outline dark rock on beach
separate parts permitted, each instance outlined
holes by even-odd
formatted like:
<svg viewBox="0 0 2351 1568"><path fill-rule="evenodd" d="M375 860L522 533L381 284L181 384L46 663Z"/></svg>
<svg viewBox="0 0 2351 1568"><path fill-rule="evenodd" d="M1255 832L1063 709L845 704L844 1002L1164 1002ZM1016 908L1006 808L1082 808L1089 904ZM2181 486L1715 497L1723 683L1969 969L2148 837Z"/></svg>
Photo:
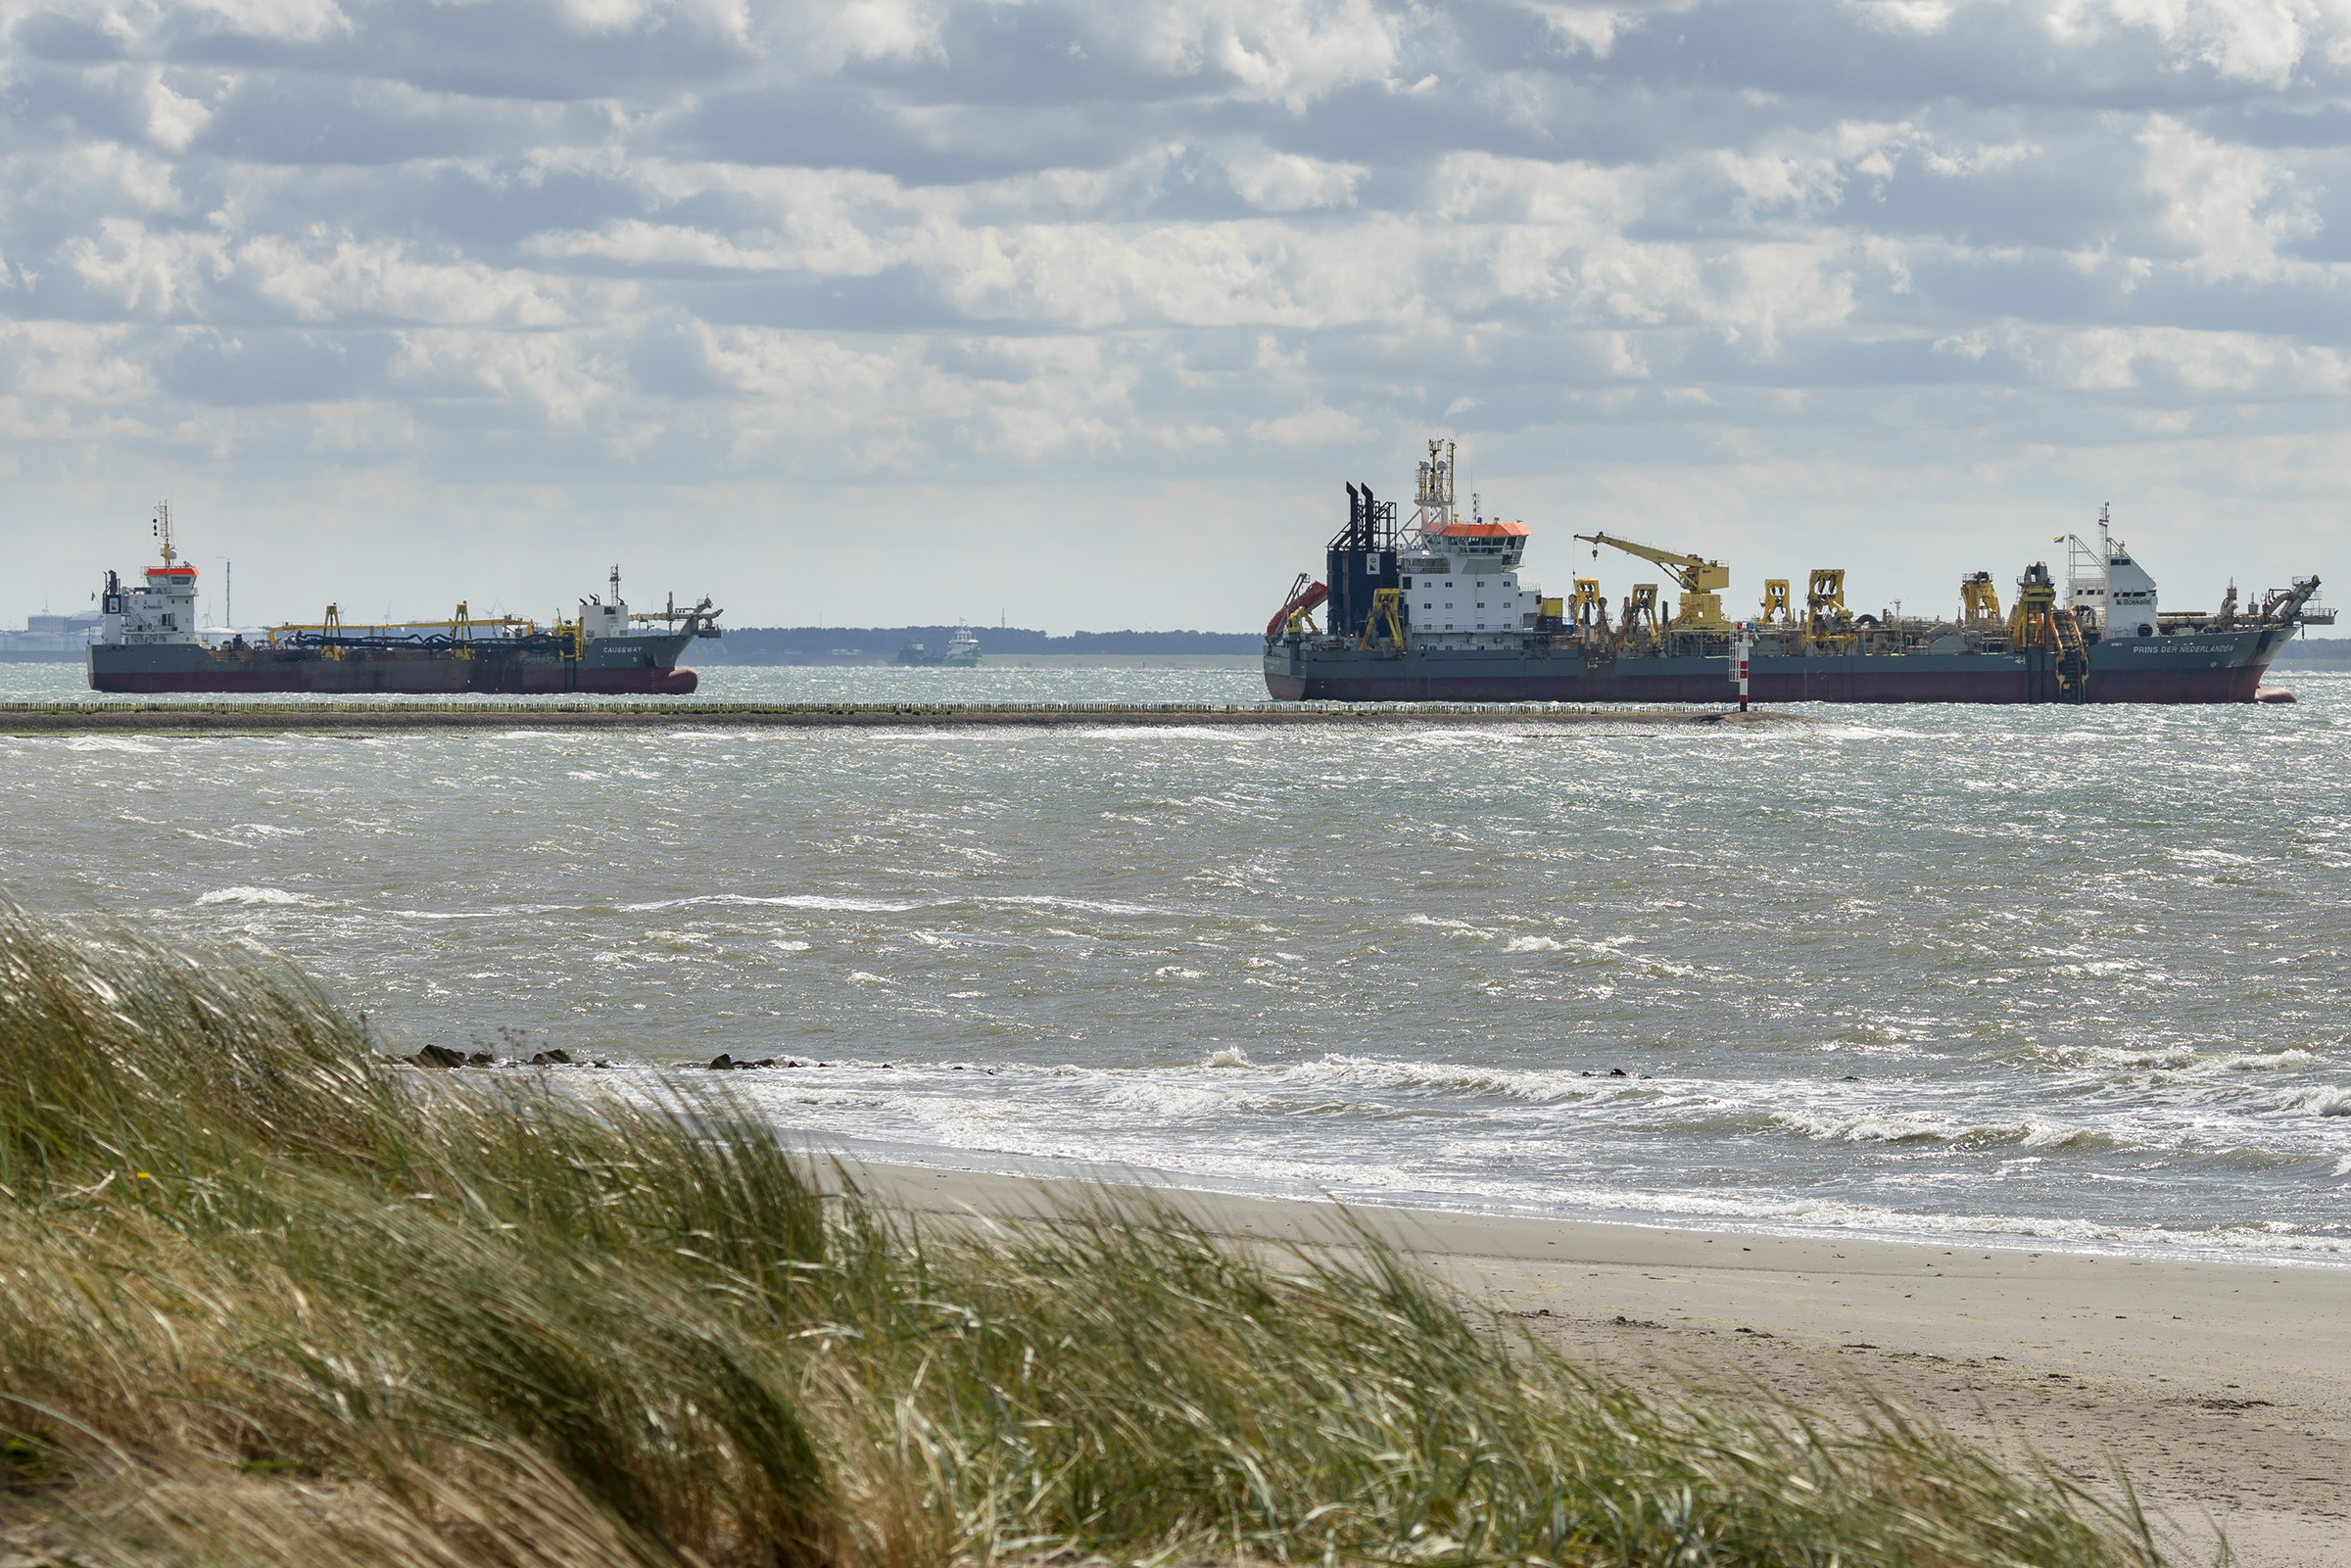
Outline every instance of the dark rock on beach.
<svg viewBox="0 0 2351 1568"><path fill-rule="evenodd" d="M449 1048L428 1044L420 1049L409 1061L414 1065L423 1068L452 1069L465 1066L467 1060L464 1054Z"/></svg>

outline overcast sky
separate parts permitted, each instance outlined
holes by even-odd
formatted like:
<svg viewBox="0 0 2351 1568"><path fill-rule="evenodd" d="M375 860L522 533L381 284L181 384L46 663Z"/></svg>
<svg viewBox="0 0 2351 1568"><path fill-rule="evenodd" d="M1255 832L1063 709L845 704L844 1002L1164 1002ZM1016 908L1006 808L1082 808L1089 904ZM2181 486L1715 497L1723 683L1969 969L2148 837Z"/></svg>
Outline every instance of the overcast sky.
<svg viewBox="0 0 2351 1568"><path fill-rule="evenodd" d="M1402 497L1429 434L1460 441L1464 486L1535 530L1528 570L1556 591L1591 557L1567 536L1599 527L1725 558L1739 606L1769 577L1843 564L1857 604L1944 608L1962 572L1990 568L2004 585L2105 503L2178 607L2315 570L2342 583L2351 233L2351 0L1766 0L1658 5L850 0L838 4L565 0L0 0L7 35L0 198L0 620L84 605L101 570L144 565L152 502L168 497L208 582L233 557L239 621L445 608L455 598L545 615L624 568L633 599L713 593L737 624L995 622L1073 628L1259 626L1344 515L1345 478ZM1656 574L1619 557L1600 564L1610 593Z"/></svg>

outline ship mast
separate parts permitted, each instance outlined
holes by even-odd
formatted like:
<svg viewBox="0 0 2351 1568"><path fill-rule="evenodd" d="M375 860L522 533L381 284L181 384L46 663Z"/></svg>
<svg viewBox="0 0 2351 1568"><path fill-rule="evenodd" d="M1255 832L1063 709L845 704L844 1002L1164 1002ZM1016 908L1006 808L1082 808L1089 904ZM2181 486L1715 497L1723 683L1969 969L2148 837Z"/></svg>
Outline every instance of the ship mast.
<svg viewBox="0 0 2351 1568"><path fill-rule="evenodd" d="M169 505L168 501L157 502L155 510L156 516L154 531L160 542L161 557L166 567L171 567L177 559L173 542Z"/></svg>
<svg viewBox="0 0 2351 1568"><path fill-rule="evenodd" d="M1440 532L1452 522L1455 499L1455 444L1431 439L1428 444L1428 458L1418 465L1415 502L1418 509L1416 525L1422 535Z"/></svg>

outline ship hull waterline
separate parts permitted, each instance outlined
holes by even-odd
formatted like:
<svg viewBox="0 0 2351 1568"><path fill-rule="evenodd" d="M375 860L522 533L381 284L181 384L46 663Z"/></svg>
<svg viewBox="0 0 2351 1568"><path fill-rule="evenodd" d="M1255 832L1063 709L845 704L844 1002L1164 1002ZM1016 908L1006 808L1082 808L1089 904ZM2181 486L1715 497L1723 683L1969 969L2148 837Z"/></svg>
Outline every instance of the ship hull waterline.
<svg viewBox="0 0 2351 1568"><path fill-rule="evenodd" d="M233 693L371 694L544 694L685 695L697 689L697 673L672 664L687 638L641 639L609 652L593 642L585 659L357 650L331 660L312 650L255 649L217 653L195 644L93 645L85 659L92 690L143 694Z"/></svg>
<svg viewBox="0 0 2351 1568"><path fill-rule="evenodd" d="M1576 645L1512 650L1417 648L1403 653L1314 643L1300 637L1270 644L1264 666L1270 694L1277 700L1630 703L1724 703L1738 699L1728 656L1629 656L1592 664ZM2046 655L1916 653L1895 655L1753 656L1750 668L1751 702L2032 704L2062 699ZM2094 703L2251 703L2284 633L2270 629L2231 634L2135 640L2093 645L2083 700Z"/></svg>

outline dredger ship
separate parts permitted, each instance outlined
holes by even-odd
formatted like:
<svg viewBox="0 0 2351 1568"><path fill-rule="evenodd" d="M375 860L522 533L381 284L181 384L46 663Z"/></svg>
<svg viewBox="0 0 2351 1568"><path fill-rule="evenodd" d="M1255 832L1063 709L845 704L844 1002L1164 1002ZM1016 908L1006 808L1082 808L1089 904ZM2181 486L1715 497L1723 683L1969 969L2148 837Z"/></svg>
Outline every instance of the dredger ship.
<svg viewBox="0 0 2351 1568"><path fill-rule="evenodd" d="M1766 580L1756 615L1734 621L1721 603L1731 576L1724 563L1600 533L1575 538L1654 564L1678 592L1678 601L1660 598L1661 583L1635 583L1613 614L1598 578L1576 578L1571 594L1548 598L1519 573L1530 532L1523 523L1456 510L1454 445L1431 441L1409 522L1366 486L1348 485L1349 522L1328 542L1324 579L1302 573L1266 630L1265 678L1275 699L1719 703L1740 698L1743 661L1752 700L1766 702L2238 702L2255 700L2265 669L2301 626L2333 623L2333 613L2317 604L2315 575L2242 603L2232 585L2215 612L2160 609L2156 582L2100 516L2093 543L2072 535L2064 583L2041 561L2025 570L2006 613L1990 571L1964 578L1952 617L1854 613L1847 606L1844 569L1812 569L1800 603L1787 579Z"/></svg>
<svg viewBox="0 0 2351 1568"><path fill-rule="evenodd" d="M580 600L578 616L545 625L514 616L473 618L460 602L451 620L364 626L350 625L332 603L318 624L279 624L249 638L240 632L202 636L197 625L197 569L175 549L168 505L156 516L162 560L131 585L110 570L102 590L102 636L86 649L90 688L117 692L541 693L687 694L696 689L697 674L676 662L695 639L720 636L710 599L681 611L672 600L662 611L633 613L621 596L618 567L610 574L608 598L594 594Z"/></svg>

